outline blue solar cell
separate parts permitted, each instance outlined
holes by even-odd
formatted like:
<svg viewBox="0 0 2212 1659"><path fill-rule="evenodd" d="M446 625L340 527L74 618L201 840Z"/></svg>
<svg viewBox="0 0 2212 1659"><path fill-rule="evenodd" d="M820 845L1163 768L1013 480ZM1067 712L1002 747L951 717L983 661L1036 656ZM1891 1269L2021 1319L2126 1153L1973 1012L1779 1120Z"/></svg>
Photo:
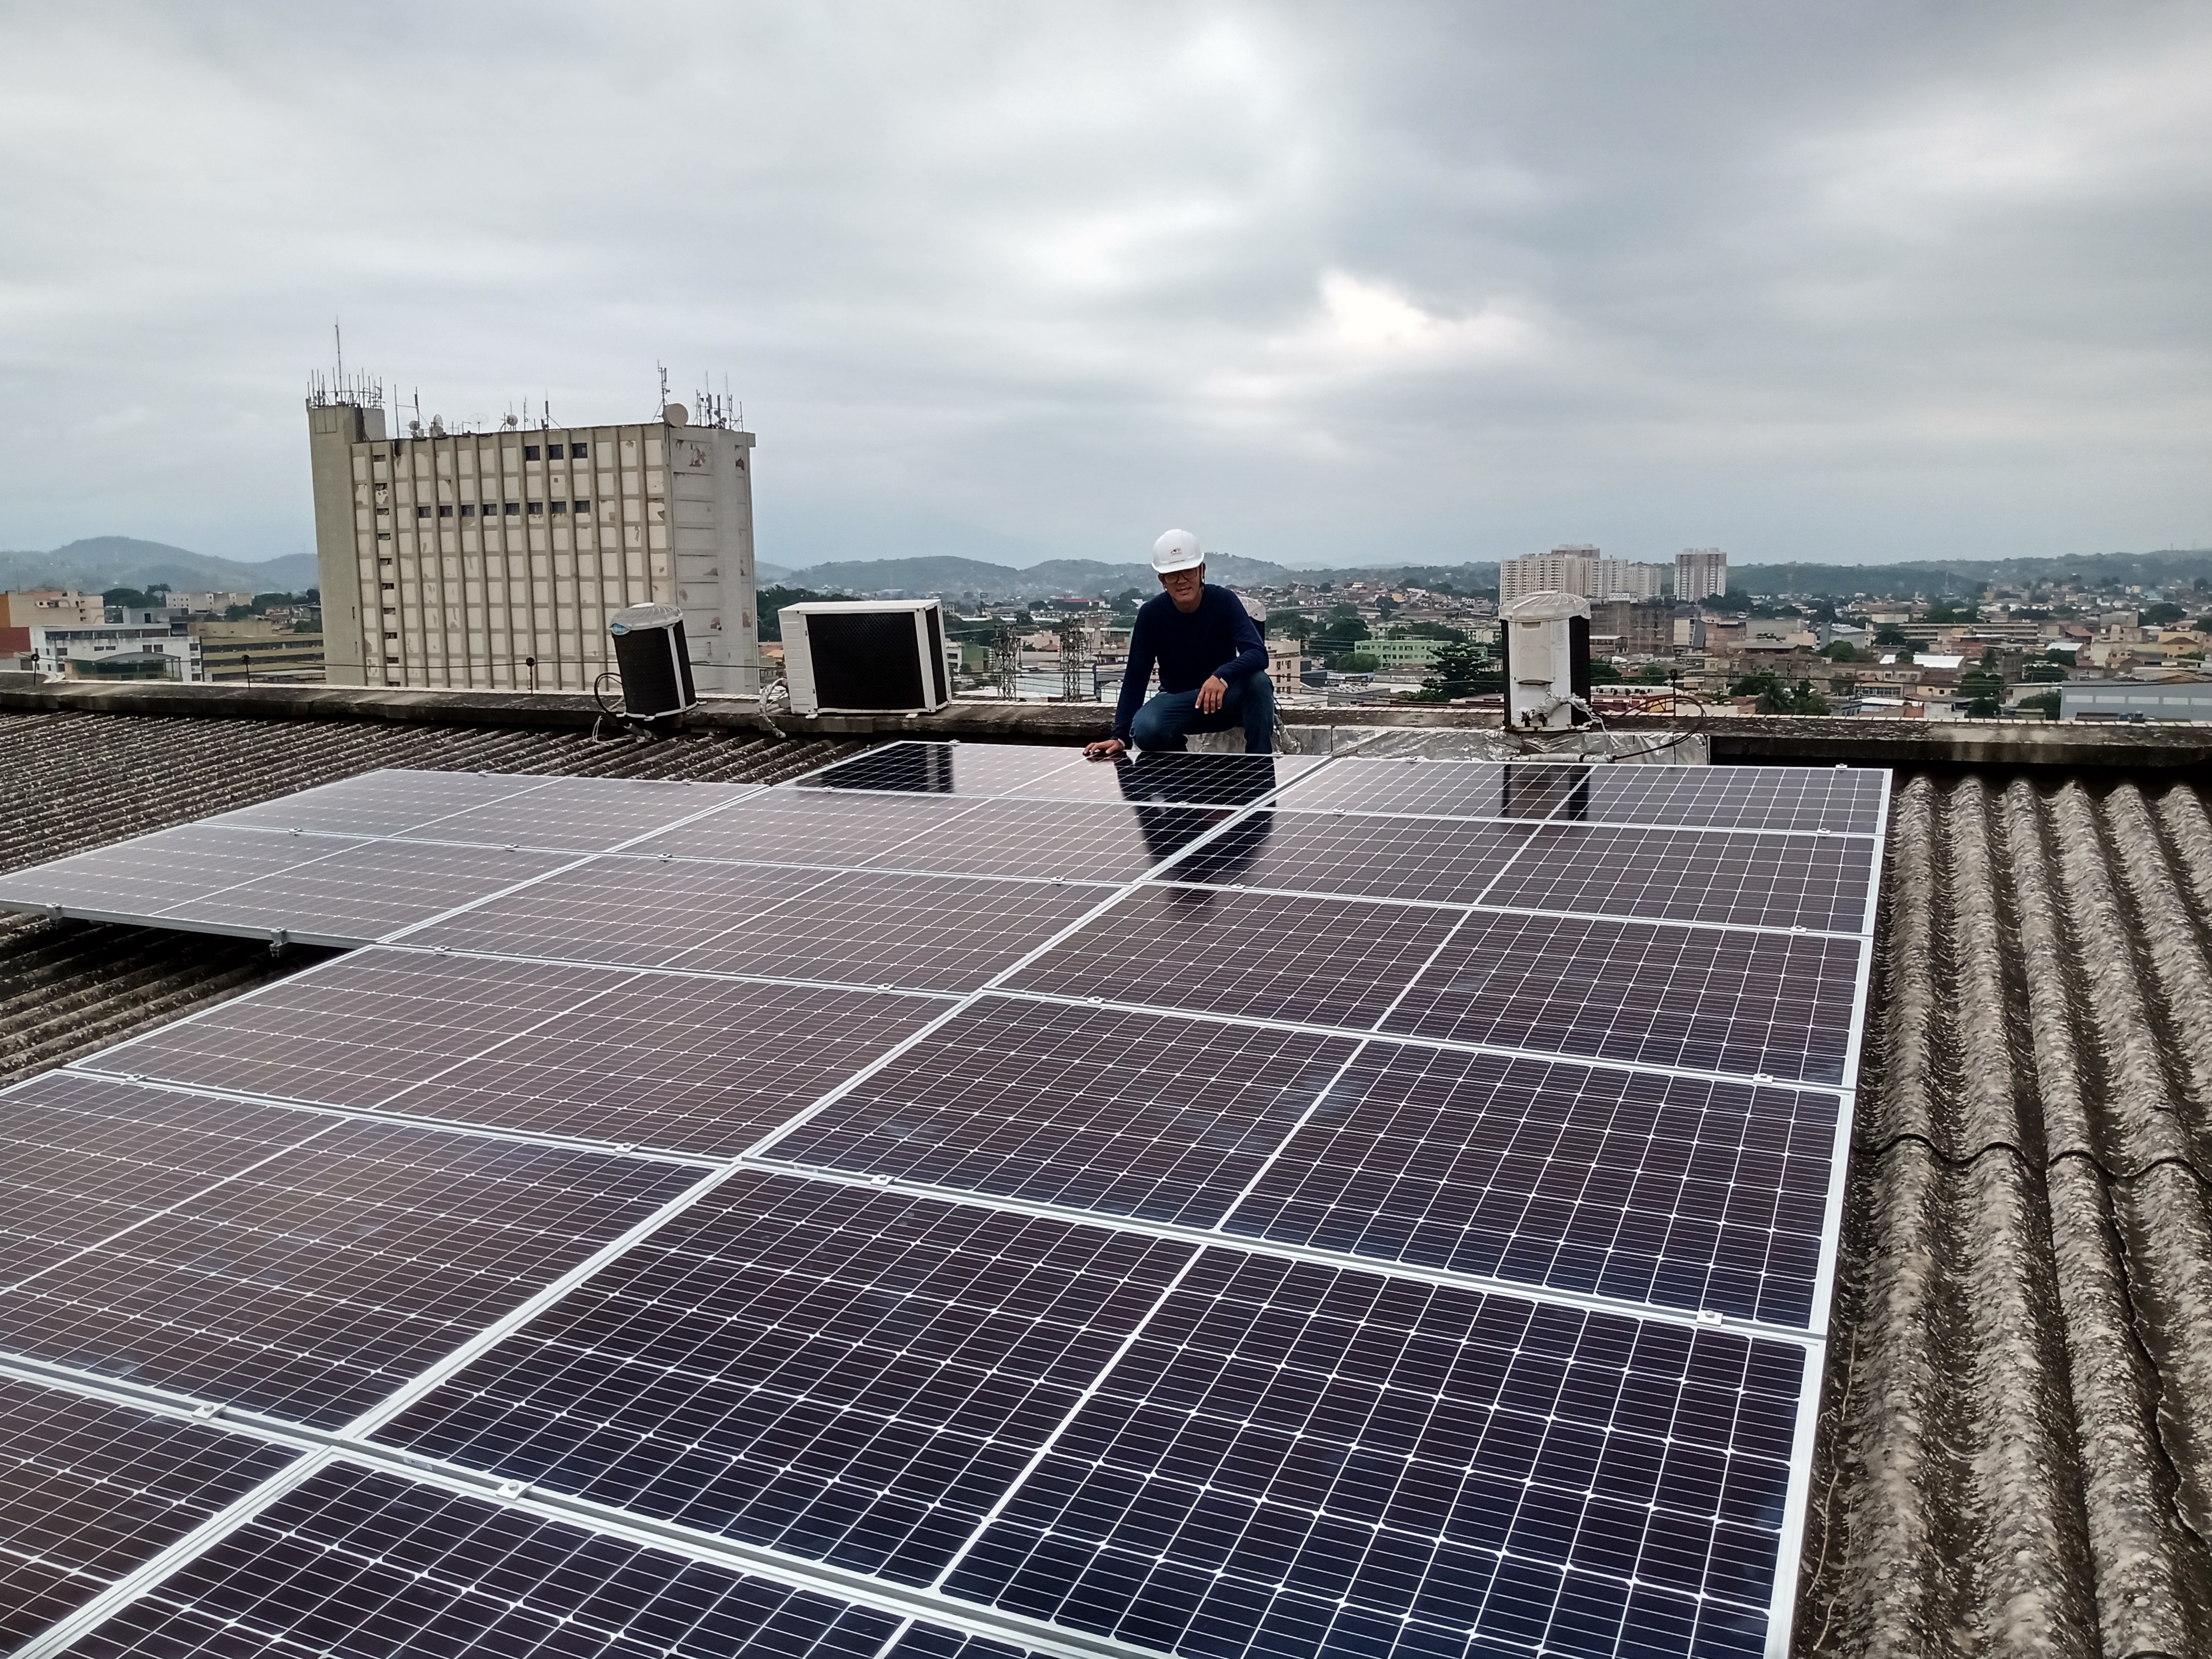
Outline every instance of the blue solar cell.
<svg viewBox="0 0 2212 1659"><path fill-rule="evenodd" d="M1613 1297L1803 1327L1813 1318L1838 1112L1834 1097L1376 1043L1364 1050L1225 1222L1224 1231Z"/></svg>
<svg viewBox="0 0 2212 1659"><path fill-rule="evenodd" d="M467 1654L475 1659L715 1659L741 1653L779 1659L877 1659L901 1621L835 1597L609 1537L341 1461L318 1472L65 1651L76 1659L173 1659L194 1654L231 1659L294 1659L310 1652L333 1659L387 1659L397 1654Z"/></svg>
<svg viewBox="0 0 2212 1659"><path fill-rule="evenodd" d="M949 1593L1165 1651L1200 1655L1567 1650L1686 1651L1765 1630L1777 1571L1805 1356L1796 1346L1223 1251L1206 1256L945 1582Z"/></svg>
<svg viewBox="0 0 2212 1659"><path fill-rule="evenodd" d="M1127 1233L859 1188L747 1175L702 1201L395 1420L379 1437L415 1451L906 1583L927 1583L956 1551L1155 1301L1193 1247Z"/></svg>

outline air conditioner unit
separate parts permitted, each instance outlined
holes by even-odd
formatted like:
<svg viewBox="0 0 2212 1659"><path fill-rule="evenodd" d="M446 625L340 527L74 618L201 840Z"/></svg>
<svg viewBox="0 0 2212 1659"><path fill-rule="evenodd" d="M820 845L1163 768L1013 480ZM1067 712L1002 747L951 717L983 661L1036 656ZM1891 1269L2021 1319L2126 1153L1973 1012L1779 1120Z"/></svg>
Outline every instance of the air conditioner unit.
<svg viewBox="0 0 2212 1659"><path fill-rule="evenodd" d="M950 702L940 605L933 599L805 603L779 610L791 710L797 714L848 713L928 713L941 709Z"/></svg>

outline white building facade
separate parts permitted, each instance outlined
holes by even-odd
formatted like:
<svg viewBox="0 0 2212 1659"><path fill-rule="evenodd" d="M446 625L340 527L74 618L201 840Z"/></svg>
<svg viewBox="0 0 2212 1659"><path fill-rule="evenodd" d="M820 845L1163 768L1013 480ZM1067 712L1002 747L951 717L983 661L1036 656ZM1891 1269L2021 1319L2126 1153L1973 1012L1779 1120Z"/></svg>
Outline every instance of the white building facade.
<svg viewBox="0 0 2212 1659"><path fill-rule="evenodd" d="M204 680L200 640L186 635L181 627L142 621L137 623L34 625L29 629L31 665L39 672L76 678L138 678L196 683Z"/></svg>
<svg viewBox="0 0 2212 1659"><path fill-rule="evenodd" d="M1664 567L1655 563L1600 558L1597 563L1595 589L1588 597L1602 601L1622 600L1647 603L1662 597L1668 572Z"/></svg>
<svg viewBox="0 0 2212 1659"><path fill-rule="evenodd" d="M587 691L614 665L607 615L651 600L682 609L696 684L702 693L752 694L758 684L750 471L754 434L722 425L690 425L676 405L660 422L443 433L388 439L379 407L311 398L308 410L327 679L339 684Z"/></svg>
<svg viewBox="0 0 2212 1659"><path fill-rule="evenodd" d="M1690 549L1675 556L1675 599L1678 604L1691 604L1706 597L1725 595L1728 587L1727 554L1717 549Z"/></svg>
<svg viewBox="0 0 2212 1659"><path fill-rule="evenodd" d="M1547 553L1529 555L1500 562L1500 606L1531 593L1553 591L1589 596L1596 583L1599 551L1595 546L1564 545Z"/></svg>
<svg viewBox="0 0 2212 1659"><path fill-rule="evenodd" d="M1560 592L1599 600L1617 599L1646 601L1660 598L1667 571L1658 564L1604 558L1595 544L1562 544L1547 552L1501 562L1499 605L1539 592Z"/></svg>

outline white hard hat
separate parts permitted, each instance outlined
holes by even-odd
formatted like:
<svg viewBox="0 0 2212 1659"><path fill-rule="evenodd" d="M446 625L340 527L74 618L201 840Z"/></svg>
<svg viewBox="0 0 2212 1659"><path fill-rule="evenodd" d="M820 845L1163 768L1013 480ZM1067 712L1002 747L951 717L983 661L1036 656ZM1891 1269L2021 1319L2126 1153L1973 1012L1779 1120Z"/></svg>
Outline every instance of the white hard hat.
<svg viewBox="0 0 2212 1659"><path fill-rule="evenodd" d="M1158 538L1152 550L1152 565L1156 573L1164 574L1192 568L1205 563L1205 555L1196 535L1185 530L1171 529Z"/></svg>

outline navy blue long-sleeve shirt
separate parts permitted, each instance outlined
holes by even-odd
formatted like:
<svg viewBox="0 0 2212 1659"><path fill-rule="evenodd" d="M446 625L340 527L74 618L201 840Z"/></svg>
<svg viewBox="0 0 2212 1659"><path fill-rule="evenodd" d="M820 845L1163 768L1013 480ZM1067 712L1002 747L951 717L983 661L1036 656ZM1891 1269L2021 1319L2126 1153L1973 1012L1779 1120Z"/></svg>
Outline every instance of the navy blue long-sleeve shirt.
<svg viewBox="0 0 2212 1659"><path fill-rule="evenodd" d="M1201 587L1200 605L1190 613L1181 612L1164 592L1139 608L1132 635L1125 675L1112 736L1127 742L1156 661L1163 692L1195 691L1211 676L1227 681L1267 668L1267 654L1262 635L1238 599L1230 590L1207 583Z"/></svg>

